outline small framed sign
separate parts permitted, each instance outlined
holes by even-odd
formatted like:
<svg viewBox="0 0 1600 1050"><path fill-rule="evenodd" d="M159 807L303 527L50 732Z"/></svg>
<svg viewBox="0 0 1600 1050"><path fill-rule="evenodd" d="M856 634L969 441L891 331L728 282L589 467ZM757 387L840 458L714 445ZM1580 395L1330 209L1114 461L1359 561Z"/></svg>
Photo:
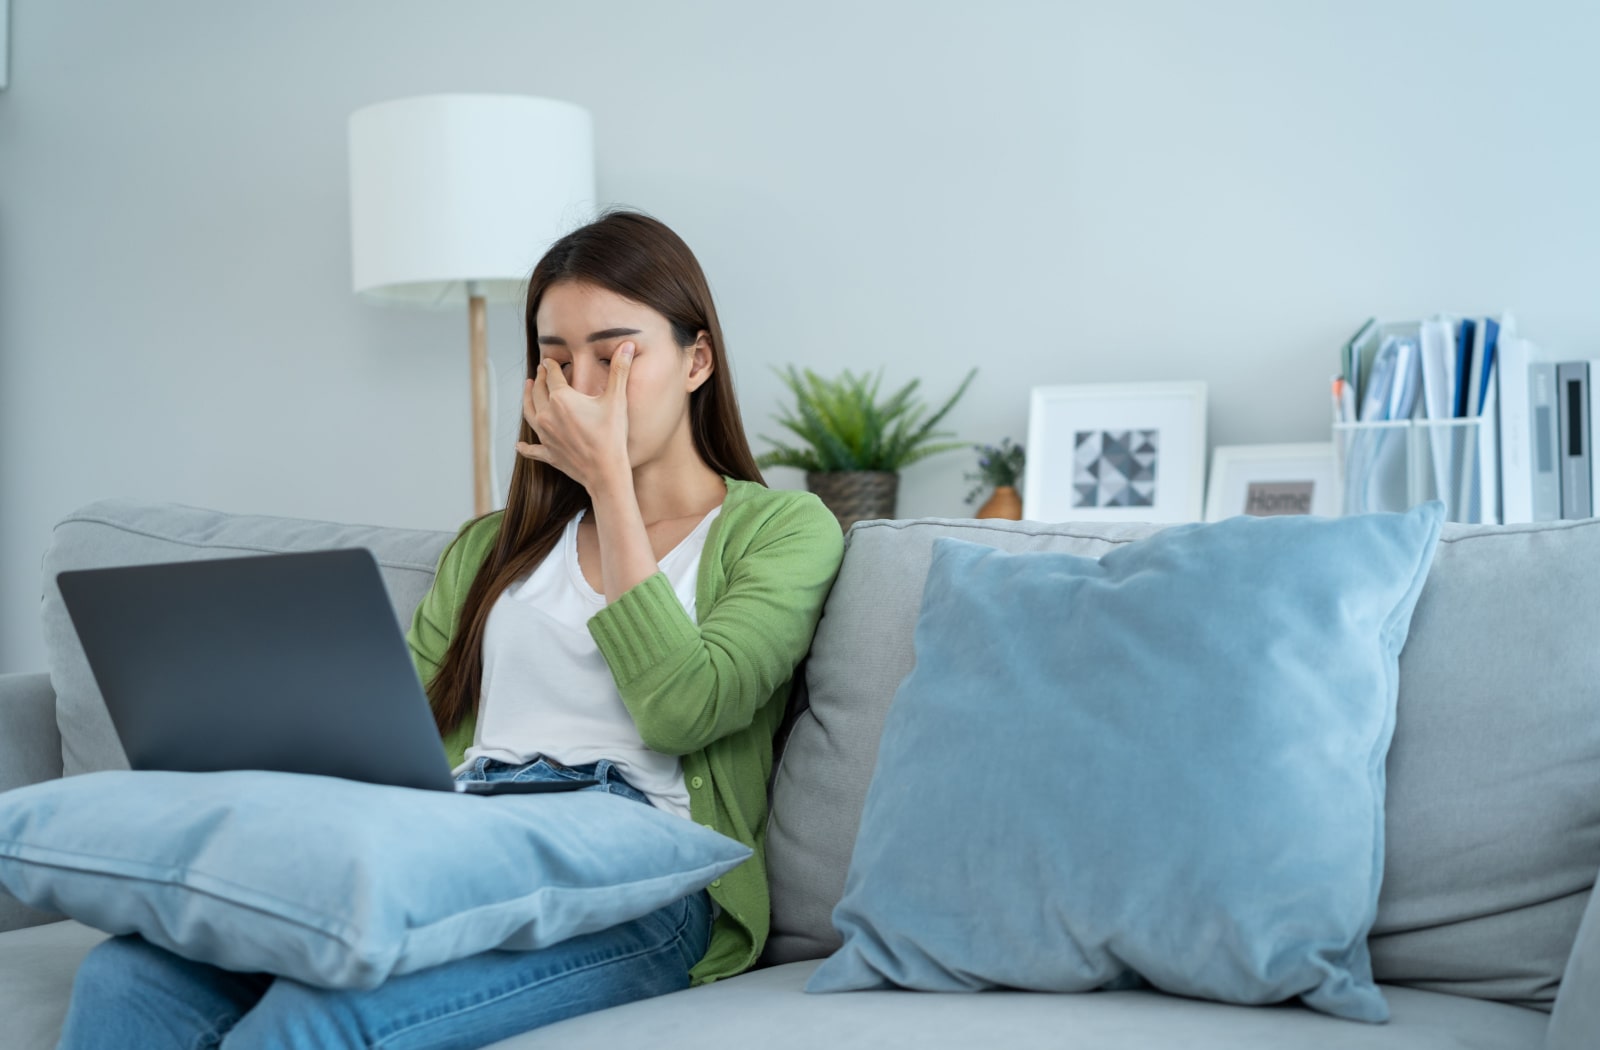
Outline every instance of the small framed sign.
<svg viewBox="0 0 1600 1050"><path fill-rule="evenodd" d="M1214 450L1206 499L1205 521L1212 522L1239 515L1268 516L1303 514L1334 516L1339 513L1332 442L1295 444L1219 446Z"/></svg>

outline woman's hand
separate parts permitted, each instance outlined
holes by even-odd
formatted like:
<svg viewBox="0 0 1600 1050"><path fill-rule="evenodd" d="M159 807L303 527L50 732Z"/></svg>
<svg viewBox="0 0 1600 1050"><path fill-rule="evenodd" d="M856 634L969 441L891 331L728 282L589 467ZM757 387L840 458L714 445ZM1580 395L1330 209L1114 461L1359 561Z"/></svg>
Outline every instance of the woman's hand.
<svg viewBox="0 0 1600 1050"><path fill-rule="evenodd" d="M620 476L632 478L627 448L628 430L626 387L633 354L633 343L623 343L612 357L606 390L596 398L584 395L569 384L554 360L541 361L536 378L525 381L523 415L539 439L538 443L516 442L518 454L553 466L581 484L594 496L598 486Z"/></svg>

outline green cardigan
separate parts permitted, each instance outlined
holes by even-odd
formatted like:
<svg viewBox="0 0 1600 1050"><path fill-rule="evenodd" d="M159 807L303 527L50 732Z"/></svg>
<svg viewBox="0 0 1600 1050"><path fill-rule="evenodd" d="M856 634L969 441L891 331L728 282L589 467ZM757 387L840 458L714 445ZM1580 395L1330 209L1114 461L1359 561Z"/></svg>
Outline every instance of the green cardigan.
<svg viewBox="0 0 1600 1050"><path fill-rule="evenodd" d="M791 676L806 652L842 558L843 538L836 519L813 493L779 490L725 476L728 494L706 537L696 584L697 623L688 615L664 573L656 572L595 614L587 623L646 747L680 757L693 820L750 846L753 857L709 885L710 896L721 906L705 955L690 973L692 986L742 972L755 963L771 927L764 847L773 738L784 717ZM498 534L502 510L465 524L441 555L432 586L418 605L406 637L420 678L428 683L442 660L458 622L464 597ZM452 769L461 763L475 732L476 712L443 740Z"/></svg>

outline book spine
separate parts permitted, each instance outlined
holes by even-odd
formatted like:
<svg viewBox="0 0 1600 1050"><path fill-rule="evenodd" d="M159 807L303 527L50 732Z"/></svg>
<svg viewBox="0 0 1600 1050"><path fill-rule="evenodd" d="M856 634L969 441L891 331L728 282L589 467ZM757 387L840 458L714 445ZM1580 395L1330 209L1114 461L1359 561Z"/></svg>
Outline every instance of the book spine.
<svg viewBox="0 0 1600 1050"><path fill-rule="evenodd" d="M1600 502L1600 455L1596 455L1593 443L1595 430L1600 427L1600 358L1588 361L1587 404L1588 416L1590 465L1591 469L1590 484L1591 516L1600 516L1600 506L1595 505Z"/></svg>
<svg viewBox="0 0 1600 1050"><path fill-rule="evenodd" d="M1552 362L1533 362L1529 369L1529 408L1531 429L1530 470L1532 485L1533 520L1537 522L1559 520L1561 516L1560 456L1561 450L1558 410L1556 402L1556 365Z"/></svg>
<svg viewBox="0 0 1600 1050"><path fill-rule="evenodd" d="M1590 487L1592 472L1589 444L1588 362L1566 362L1557 366L1557 397L1559 413L1562 473L1561 478L1562 519L1581 519L1590 517L1592 509Z"/></svg>
<svg viewBox="0 0 1600 1050"><path fill-rule="evenodd" d="M1456 418L1465 418L1468 414L1469 396L1468 392L1471 388L1472 354L1475 324L1470 320L1463 320L1457 334L1458 345L1454 405L1454 414Z"/></svg>
<svg viewBox="0 0 1600 1050"><path fill-rule="evenodd" d="M1496 363L1499 337L1499 325L1491 318L1484 318L1481 330L1481 373L1480 380L1475 392L1478 404L1478 410L1481 415L1488 398L1490 386L1494 379L1494 367Z"/></svg>
<svg viewBox="0 0 1600 1050"><path fill-rule="evenodd" d="M1497 385L1491 381L1487 388L1486 400L1479 415L1477 432L1478 452L1478 471L1473 481L1477 486L1477 514L1472 520L1485 524L1501 524L1503 517L1499 471L1499 459Z"/></svg>
<svg viewBox="0 0 1600 1050"><path fill-rule="evenodd" d="M1499 413L1500 465L1503 511L1503 521L1507 524L1534 522L1533 509L1529 372L1529 342L1515 337L1504 340L1498 350L1496 365Z"/></svg>

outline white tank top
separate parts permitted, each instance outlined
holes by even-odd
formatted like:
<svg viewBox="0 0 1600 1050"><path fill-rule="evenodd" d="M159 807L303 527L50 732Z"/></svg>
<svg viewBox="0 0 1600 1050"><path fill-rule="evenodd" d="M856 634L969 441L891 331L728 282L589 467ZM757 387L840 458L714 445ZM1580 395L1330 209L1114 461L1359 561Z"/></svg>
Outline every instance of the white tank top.
<svg viewBox="0 0 1600 1050"><path fill-rule="evenodd" d="M607 600L584 579L577 557L577 536L582 510L567 525L555 547L532 572L512 582L494 603L485 626L481 698L474 740L455 772L463 771L480 755L519 765L541 755L567 765L582 765L606 758L658 808L690 818L689 800L678 757L647 749L618 692L610 670L586 626L588 619L605 607ZM684 540L658 562L691 619L696 617L695 588L704 541L721 507L713 509Z"/></svg>

